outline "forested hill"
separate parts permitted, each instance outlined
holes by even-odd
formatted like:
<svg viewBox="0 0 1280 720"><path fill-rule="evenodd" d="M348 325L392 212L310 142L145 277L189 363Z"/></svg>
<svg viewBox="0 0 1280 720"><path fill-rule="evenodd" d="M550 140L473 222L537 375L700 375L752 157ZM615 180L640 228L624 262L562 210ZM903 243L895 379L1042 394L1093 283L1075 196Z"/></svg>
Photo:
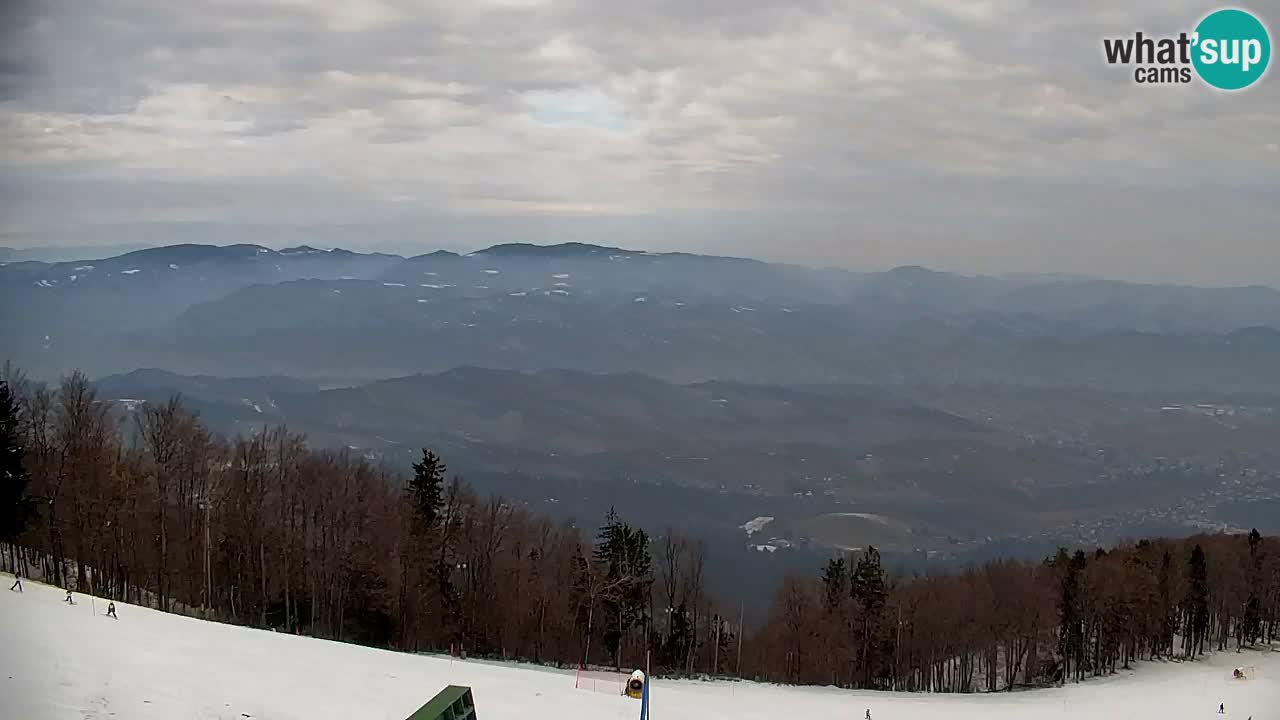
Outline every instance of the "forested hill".
<svg viewBox="0 0 1280 720"><path fill-rule="evenodd" d="M76 375L54 392L0 384L0 538L24 572L113 597L243 624L408 650L463 648L467 653L572 665L584 662L636 667L648 651L658 672L728 674L776 681L932 691L999 690L1109 674L1136 661L1266 645L1280 633L1280 540L1255 533L1147 541L1111 549L1064 550L1043 562L994 561L961 573L906 578L887 574L874 548L832 558L822 571L789 578L776 589L767 620L744 628L735 621L744 600L716 588L701 541L661 527L641 528L610 512L600 528L549 519L495 497L484 497L449 475L444 460L427 450L402 474L343 451L313 449L283 428L222 440L177 401L144 404L136 418L136 444L124 443L111 404L96 402L92 386Z"/></svg>

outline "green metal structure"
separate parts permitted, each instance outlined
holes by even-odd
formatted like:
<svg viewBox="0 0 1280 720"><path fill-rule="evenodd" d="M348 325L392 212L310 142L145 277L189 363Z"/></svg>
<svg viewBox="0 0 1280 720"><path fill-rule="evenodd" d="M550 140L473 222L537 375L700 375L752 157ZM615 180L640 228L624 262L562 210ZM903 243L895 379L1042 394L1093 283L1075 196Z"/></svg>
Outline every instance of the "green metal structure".
<svg viewBox="0 0 1280 720"><path fill-rule="evenodd" d="M470 687L450 685L440 692L406 720L477 720L475 705Z"/></svg>

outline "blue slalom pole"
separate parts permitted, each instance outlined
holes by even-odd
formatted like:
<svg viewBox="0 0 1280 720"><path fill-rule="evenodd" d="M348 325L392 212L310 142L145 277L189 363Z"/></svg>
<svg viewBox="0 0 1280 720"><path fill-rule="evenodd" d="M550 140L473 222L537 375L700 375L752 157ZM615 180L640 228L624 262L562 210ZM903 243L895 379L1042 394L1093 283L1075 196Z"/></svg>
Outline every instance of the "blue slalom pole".
<svg viewBox="0 0 1280 720"><path fill-rule="evenodd" d="M642 691L642 701L640 713L640 720L648 720L648 706L650 678L646 676Z"/></svg>

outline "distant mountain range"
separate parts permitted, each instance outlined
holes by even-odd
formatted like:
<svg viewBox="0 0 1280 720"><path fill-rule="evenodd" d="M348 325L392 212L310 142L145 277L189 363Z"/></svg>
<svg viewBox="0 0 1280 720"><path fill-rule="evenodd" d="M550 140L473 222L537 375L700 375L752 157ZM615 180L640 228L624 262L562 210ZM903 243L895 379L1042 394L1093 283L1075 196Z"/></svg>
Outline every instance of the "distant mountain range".
<svg viewBox="0 0 1280 720"><path fill-rule="evenodd" d="M1266 287L1194 288L1055 276L963 276L911 266L874 274L573 243L551 247L510 243L467 254L439 251L410 257L310 247L175 245L69 262L9 261L0 266L0 354L39 379L83 369L123 414L178 393L217 430L232 435L283 422L318 445L347 448L403 470L422 446L434 448L476 485L562 516L592 519L615 503L646 526L685 525L714 533L720 547L754 556L811 542L818 554L871 541L891 552L962 554L998 549L1003 537L1039 552L1044 544L1165 523L1158 531L1252 514L1272 497L1280 381L1280 292ZM1213 496L1230 498L1232 510L1206 504Z"/></svg>
<svg viewBox="0 0 1280 720"><path fill-rule="evenodd" d="M52 263L12 262L0 268L0 341L14 361L47 378L79 367L97 376L156 366L182 373L226 376L286 375L324 384L349 384L471 365L516 370L569 369L608 373L638 372L679 383L719 379L777 384L823 382L876 384L994 382L1035 386L1135 389L1188 388L1247 392L1280 386L1280 292L1266 287L1200 288L1037 276L975 278L908 266L883 273L861 273L676 253L652 253L573 243L553 246L501 245L465 255L442 251L412 257L299 247L278 250L252 245L182 245L141 250L101 260Z"/></svg>

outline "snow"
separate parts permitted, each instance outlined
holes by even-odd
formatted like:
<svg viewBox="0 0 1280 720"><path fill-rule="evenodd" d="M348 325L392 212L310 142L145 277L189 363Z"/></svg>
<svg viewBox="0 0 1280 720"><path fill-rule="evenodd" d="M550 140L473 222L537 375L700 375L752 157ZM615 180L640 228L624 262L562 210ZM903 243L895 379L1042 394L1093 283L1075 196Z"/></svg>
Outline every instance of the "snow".
<svg viewBox="0 0 1280 720"><path fill-rule="evenodd" d="M172 270L178 270L179 268L178 264L171 263L167 266Z"/></svg>
<svg viewBox="0 0 1280 720"><path fill-rule="evenodd" d="M490 275L496 275L500 273L500 271L495 269L485 269L483 272Z"/></svg>
<svg viewBox="0 0 1280 720"><path fill-rule="evenodd" d="M566 295L570 295L569 291L561 289L555 289L550 291L551 294Z"/></svg>
<svg viewBox="0 0 1280 720"><path fill-rule="evenodd" d="M96 268L94 265L82 265L74 268L77 272L82 272L90 271Z"/></svg>
<svg viewBox="0 0 1280 720"><path fill-rule="evenodd" d="M889 520L883 516L871 513L849 512L844 512L840 513L832 513L827 516L832 517L850 517L862 519L874 522L879 524L886 525L890 524Z"/></svg>
<svg viewBox="0 0 1280 720"><path fill-rule="evenodd" d="M774 516L759 516L739 526L750 536L762 530L770 523L774 520Z"/></svg>
<svg viewBox="0 0 1280 720"><path fill-rule="evenodd" d="M565 280L570 278L570 273L555 273L552 277L558 280Z"/></svg>
<svg viewBox="0 0 1280 720"><path fill-rule="evenodd" d="M638 297L634 298L633 302L638 303L643 303L647 301L646 297L640 296L642 297Z"/></svg>
<svg viewBox="0 0 1280 720"><path fill-rule="evenodd" d="M0 717L33 720L116 717L137 720L316 720L347 718L404 720L448 683L472 687L479 717L489 720L631 720L639 715L638 702L618 695L611 674L595 672L575 690L575 673L521 665L406 654L203 621L117 603L118 620L105 617L106 601L78 594L75 606L64 605L62 590L26 580L24 594L7 591L12 576L0 574L5 589L0 589ZM861 718L868 707L876 720L1031 720L1077 718L1092 720L1274 720L1280 704L1280 652L1235 654L1228 651L1194 663L1141 663L1138 670L1063 688L1011 693L959 695L889 693L778 686L756 683L653 680L650 700L656 720L759 719L782 717ZM1242 665L1257 666L1257 678L1245 681L1231 680L1231 668ZM1216 714L1220 701L1228 712Z"/></svg>
<svg viewBox="0 0 1280 720"><path fill-rule="evenodd" d="M519 291L517 292L513 292L509 293L510 296L515 297L523 297L527 295L527 292L523 291Z"/></svg>
<svg viewBox="0 0 1280 720"><path fill-rule="evenodd" d="M454 285L448 284L421 284L421 287L431 289L443 289L455 287Z"/></svg>
<svg viewBox="0 0 1280 720"><path fill-rule="evenodd" d="M47 288L51 288L54 286L48 281L43 279L33 283L38 287Z"/></svg>
<svg viewBox="0 0 1280 720"><path fill-rule="evenodd" d="M384 287L405 287L405 283L386 282L382 283Z"/></svg>
<svg viewBox="0 0 1280 720"><path fill-rule="evenodd" d="M132 269L121 271L121 275L131 275L139 273L141 269Z"/></svg>

